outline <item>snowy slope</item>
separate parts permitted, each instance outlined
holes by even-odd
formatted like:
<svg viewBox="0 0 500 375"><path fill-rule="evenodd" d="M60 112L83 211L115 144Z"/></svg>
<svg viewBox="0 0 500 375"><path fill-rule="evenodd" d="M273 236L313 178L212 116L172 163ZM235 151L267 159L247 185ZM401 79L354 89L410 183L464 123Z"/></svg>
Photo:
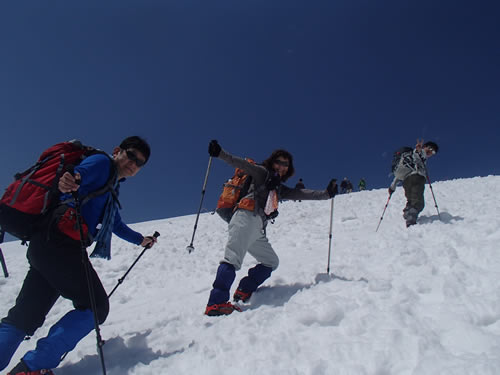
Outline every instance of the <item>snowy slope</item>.
<svg viewBox="0 0 500 375"><path fill-rule="evenodd" d="M201 214L194 243L195 251L189 255L185 249L191 239L195 215L137 224L132 227L148 235L157 230L162 234L156 247L147 251L111 298L111 312L102 329L108 374L240 374L329 374L500 375L500 228L499 176L482 177L433 183L441 216L439 221L428 186L426 190L426 206L416 226L406 229L401 212L405 201L402 187L393 195L379 230L374 232L388 198L386 190L367 191L335 197L331 267L331 276L326 276L330 211L330 201L312 202L283 202L277 222L268 228L268 237L280 257L280 266L244 307L244 312L225 317L205 317L203 313L227 235L225 223L215 215ZM1 245L12 277L0 279L1 300L0 315L4 316L14 301L27 269L23 248L16 242ZM142 250L114 237L112 261L92 260L109 292ZM93 332L63 362L55 374L101 374ZM49 315L45 325L32 340L23 343L11 363L10 368L72 305L60 299ZM249 255L232 288L255 261Z"/></svg>

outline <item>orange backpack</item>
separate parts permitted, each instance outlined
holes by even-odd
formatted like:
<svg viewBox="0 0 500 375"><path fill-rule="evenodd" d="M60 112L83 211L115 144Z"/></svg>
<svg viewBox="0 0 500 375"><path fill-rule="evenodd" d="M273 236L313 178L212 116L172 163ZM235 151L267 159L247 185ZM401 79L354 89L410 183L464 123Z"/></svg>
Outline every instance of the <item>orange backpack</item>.
<svg viewBox="0 0 500 375"><path fill-rule="evenodd" d="M222 219L229 223L233 214L237 208L245 209L251 211L253 211L255 207L255 201L251 198L245 198L248 192L252 179L243 169L236 168L233 177L223 184L223 190L220 196L217 204L216 211ZM255 164L255 163L252 159L246 158L248 162Z"/></svg>

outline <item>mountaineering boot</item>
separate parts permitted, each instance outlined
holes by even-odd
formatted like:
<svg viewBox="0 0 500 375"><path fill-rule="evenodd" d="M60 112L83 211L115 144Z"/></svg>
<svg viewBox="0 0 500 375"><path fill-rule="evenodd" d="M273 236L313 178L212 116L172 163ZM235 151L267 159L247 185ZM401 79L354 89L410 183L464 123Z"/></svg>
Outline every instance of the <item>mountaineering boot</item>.
<svg viewBox="0 0 500 375"><path fill-rule="evenodd" d="M239 288L234 292L233 299L234 302L238 302L240 301L244 303L248 301L250 298L252 294L251 292L246 292Z"/></svg>
<svg viewBox="0 0 500 375"><path fill-rule="evenodd" d="M237 310L235 311L242 312L241 308L228 302L223 303L206 306L205 315L209 316L213 316L230 315L233 311Z"/></svg>
<svg viewBox="0 0 500 375"><path fill-rule="evenodd" d="M406 227L408 228L409 226L417 224L418 212L418 210L414 207L412 207L408 205L406 205L406 206L403 210L403 218L405 219L406 223Z"/></svg>
<svg viewBox="0 0 500 375"><path fill-rule="evenodd" d="M416 224L418 215L418 211L414 208L411 207L404 210L404 214L403 216L406 222L406 227L408 227Z"/></svg>
<svg viewBox="0 0 500 375"><path fill-rule="evenodd" d="M6 375L54 375L54 373L50 370L40 369L42 370L31 371L23 361L22 360Z"/></svg>

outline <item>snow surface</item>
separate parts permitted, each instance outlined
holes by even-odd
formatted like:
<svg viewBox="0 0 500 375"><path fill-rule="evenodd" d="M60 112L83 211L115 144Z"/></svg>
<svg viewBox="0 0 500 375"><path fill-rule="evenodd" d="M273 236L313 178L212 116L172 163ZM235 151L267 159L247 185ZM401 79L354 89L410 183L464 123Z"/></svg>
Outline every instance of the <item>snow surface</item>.
<svg viewBox="0 0 500 375"><path fill-rule="evenodd" d="M417 225L407 229L402 218L402 209L405 202L403 190L400 186L390 201L379 231L374 232L388 198L386 189L341 195L335 198L330 276L326 275L331 201L281 203L277 223L268 227L268 238L281 258L280 266L243 308L244 312L222 317L206 317L203 313L227 236L226 225L218 216L205 213L200 216L192 254L187 254L186 247L190 242L196 215L136 224L132 227L148 235L157 229L161 234L158 245L146 252L111 298L111 311L107 321L101 326L108 374L240 374L326 374L499 375L500 371L500 211L499 195L500 175L433 183L441 217L440 221L428 185L425 192L426 205ZM12 276L0 279L2 301L0 316L4 316L13 304L27 270L24 248L16 241L1 245ZM112 261L92 260L109 292L143 249L114 237ZM95 337L92 332L63 361L54 374L101 374ZM12 367L59 318L72 307L68 301L60 299L49 314L45 324L31 340L23 342L8 368ZM255 262L248 256L231 290Z"/></svg>

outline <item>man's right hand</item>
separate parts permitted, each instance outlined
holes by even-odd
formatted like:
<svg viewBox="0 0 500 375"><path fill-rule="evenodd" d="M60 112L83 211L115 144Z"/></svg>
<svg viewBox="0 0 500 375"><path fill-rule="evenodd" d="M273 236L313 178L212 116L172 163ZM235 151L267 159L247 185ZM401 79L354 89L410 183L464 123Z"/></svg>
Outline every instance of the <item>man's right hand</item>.
<svg viewBox="0 0 500 375"><path fill-rule="evenodd" d="M389 195L392 195L395 191L395 190L391 185L388 189Z"/></svg>
<svg viewBox="0 0 500 375"><path fill-rule="evenodd" d="M81 177L79 173L78 172L73 175L69 172L65 172L61 177L59 180L58 185L59 190L63 193L67 193L72 192L78 190Z"/></svg>
<svg viewBox="0 0 500 375"><path fill-rule="evenodd" d="M221 151L221 147L218 143L217 140L213 140L209 143L209 147L208 149L209 155L213 157L217 157L219 156Z"/></svg>

